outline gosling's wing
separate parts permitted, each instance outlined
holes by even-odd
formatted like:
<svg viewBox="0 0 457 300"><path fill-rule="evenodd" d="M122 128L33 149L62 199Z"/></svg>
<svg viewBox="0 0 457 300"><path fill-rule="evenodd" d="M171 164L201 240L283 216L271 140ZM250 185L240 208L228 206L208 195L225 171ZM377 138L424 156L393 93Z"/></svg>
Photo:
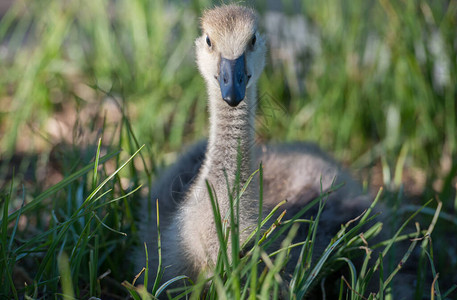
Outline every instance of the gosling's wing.
<svg viewBox="0 0 457 300"><path fill-rule="evenodd" d="M261 158L264 170L264 203L266 211L271 210L276 204L285 199L289 201L279 210L287 209L286 219L291 218L300 211L303 207L323 193L340 186L326 197L326 204L319 223L319 235L316 240L315 249L319 253L323 250L330 240L339 230L341 225L358 216L371 205L371 197L364 194L360 185L331 157L320 149L317 145L310 143L294 143L274 146L266 146L262 148ZM297 239L301 239L309 232L306 225L300 227ZM319 205L315 205L311 210L302 217L307 218L316 215Z"/></svg>
<svg viewBox="0 0 457 300"><path fill-rule="evenodd" d="M191 184L197 176L204 159L207 145L207 141L205 140L197 143L188 148L179 158L175 163L159 174L151 189L150 195L155 207L155 202L157 198L159 200L160 210L167 212L174 212L183 199Z"/></svg>
<svg viewBox="0 0 457 300"><path fill-rule="evenodd" d="M331 190L336 186L343 185L330 195L339 199L355 197L362 194L362 188L351 176L348 172L341 167L333 158L321 150L317 145L310 143L293 143L287 144L268 146L262 148L260 156L264 167L264 183L265 189L264 193L267 204L274 205L280 201L287 199L289 205L297 205L302 206L318 196L322 193Z"/></svg>

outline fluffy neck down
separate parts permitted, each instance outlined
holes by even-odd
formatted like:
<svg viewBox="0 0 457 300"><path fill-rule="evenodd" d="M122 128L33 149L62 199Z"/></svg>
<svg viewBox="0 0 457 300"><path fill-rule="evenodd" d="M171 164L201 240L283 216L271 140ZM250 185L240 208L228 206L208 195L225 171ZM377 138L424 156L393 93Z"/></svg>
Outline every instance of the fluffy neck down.
<svg viewBox="0 0 457 300"><path fill-rule="evenodd" d="M209 89L210 134L204 162L196 181L187 194L184 205L178 214L180 244L187 261L191 264L188 269L195 275L203 269L213 266L216 262L219 246L211 203L206 183L207 180L213 190L220 209L221 217L229 216L230 207L229 192L236 190L240 190L254 170L255 163L254 152L254 123L256 103L256 86L251 86L247 90L245 99L236 107L231 107L221 99L220 92L216 89ZM244 240L250 232L246 228L256 225L256 213L258 209L258 202L254 188L249 187L243 194L239 203L240 240ZM239 171L239 186L234 188ZM228 191L227 182L231 191ZM256 184L249 184L253 187ZM241 159L241 163L237 162Z"/></svg>

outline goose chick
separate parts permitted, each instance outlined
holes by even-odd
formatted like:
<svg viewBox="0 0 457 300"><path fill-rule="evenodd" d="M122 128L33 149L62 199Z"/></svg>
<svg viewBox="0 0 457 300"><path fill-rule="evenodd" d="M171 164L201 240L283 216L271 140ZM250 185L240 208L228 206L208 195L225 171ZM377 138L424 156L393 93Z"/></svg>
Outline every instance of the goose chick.
<svg viewBox="0 0 457 300"><path fill-rule="evenodd" d="M328 207L322 216L316 247L322 250L341 224L356 216L371 204L362 194L360 186L330 157L313 144L300 143L284 145L256 147L254 142L255 114L257 103L257 81L264 68L266 48L264 38L259 34L257 16L252 9L235 5L224 5L205 12L201 20L202 35L195 40L198 67L207 87L210 124L208 141L196 144L160 177L152 188L152 199L143 203L140 231L141 242L147 242L150 256L150 270L156 271L158 263L155 200L159 200L162 249L162 263L165 268L163 281L183 274L195 279L201 271L211 270L217 259L219 245L210 198L206 183L210 184L218 202L222 216L226 215L231 205L227 187L242 187L262 160L264 167L264 210L269 211L280 201L287 199L288 216L293 216L298 210L334 185L346 184L330 196ZM258 184L252 182L239 201L239 224L241 241L245 240L249 231L257 225L258 211ZM137 256L137 268L141 269L145 262L144 253ZM241 160L240 168L238 162L239 156ZM304 229L299 234L304 235Z"/></svg>

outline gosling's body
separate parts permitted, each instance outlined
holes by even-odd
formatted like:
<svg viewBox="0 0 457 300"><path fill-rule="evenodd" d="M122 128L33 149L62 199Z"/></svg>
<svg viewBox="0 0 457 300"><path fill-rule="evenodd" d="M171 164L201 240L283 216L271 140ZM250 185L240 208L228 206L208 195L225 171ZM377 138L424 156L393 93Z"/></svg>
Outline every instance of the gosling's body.
<svg viewBox="0 0 457 300"><path fill-rule="evenodd" d="M156 272L158 263L155 200L159 200L163 267L165 267L164 280L180 275L186 275L195 279L202 270L210 271L216 260L219 247L206 181L210 183L216 193L222 216L228 211L227 180L232 188L235 183L237 164L237 155L241 153L240 187L262 161L264 170L264 211L268 212L280 201L287 199L286 208L290 217L306 204L334 185L344 183L343 187L331 194L319 226L319 236L316 242L316 251L320 251L337 231L341 224L359 215L371 202L363 196L361 188L336 162L314 145L302 143L276 146L254 146L254 120L257 97L257 81L263 69L265 53L265 43L257 31L257 21L255 13L250 9L233 5L227 5L207 11L202 18L202 35L196 41L197 65L207 84L210 119L210 133L208 141L196 144L157 180L151 191L152 198L143 203L140 227L140 241L147 243L149 251L151 276ZM250 184L240 201L240 239L244 240L249 232L246 228L255 228L258 216L258 181ZM142 248L136 262L138 271L146 264Z"/></svg>
<svg viewBox="0 0 457 300"><path fill-rule="evenodd" d="M270 145L256 147L256 166L262 161L263 171L264 213L268 213L276 204L285 199L288 201L282 208L287 210L285 219L292 217L305 205L333 186L344 185L330 195L319 225L319 233L315 245L315 253L321 253L338 230L340 225L361 214L370 204L370 198L364 194L359 184L329 156L316 145L311 143L294 143L274 146ZM163 172L153 186L151 193L154 199L158 199L159 203L162 249L162 265L167 267L164 273L164 281L183 274L195 278L205 265L200 265L196 262L191 262L188 252L194 251L193 248L180 247L179 224L178 213L185 203L187 194L198 177L201 168L204 162L207 145L207 141L202 141L190 147L171 167ZM142 202L140 230L140 240L146 242L149 250L151 276L155 275L158 263L157 250L157 239L155 201ZM212 211L210 207L205 218L198 214L188 219L193 227L197 230L200 223L212 224ZM136 257L136 266L139 271L145 264L144 250L141 248ZM255 221L258 202L253 200L250 215ZM298 233L303 235L296 238L301 241L306 233L303 228ZM217 255L218 247L212 249L213 255ZM312 210L307 216L314 214L316 210ZM257 189L259 184L251 183ZM194 242L201 243L197 237ZM208 250L207 254L212 255Z"/></svg>

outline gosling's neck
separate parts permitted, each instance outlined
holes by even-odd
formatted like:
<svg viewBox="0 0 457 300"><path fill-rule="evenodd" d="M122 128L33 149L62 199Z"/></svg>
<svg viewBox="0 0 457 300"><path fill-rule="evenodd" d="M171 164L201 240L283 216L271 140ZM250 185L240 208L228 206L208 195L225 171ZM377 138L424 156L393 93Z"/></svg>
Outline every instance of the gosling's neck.
<svg viewBox="0 0 457 300"><path fill-rule="evenodd" d="M255 169L254 158L255 115L257 98L255 86L251 86L246 91L246 98L236 107L230 107L221 97L219 89L209 89L209 100L210 128L207 152L200 179L207 180L215 189L217 193L219 201L219 205L223 208L228 207L228 203L224 203L227 193L227 178L231 189L234 186L237 172L240 171L240 184L243 185Z"/></svg>
<svg viewBox="0 0 457 300"><path fill-rule="evenodd" d="M256 101L256 90L254 86L247 89L245 99L234 109L223 101L218 90L209 90L210 133L205 160L197 179L187 194L185 202L178 213L175 225L179 235L179 244L187 265L186 270L190 276L196 276L202 270L214 265L218 256L219 245L211 202L206 185L207 180L213 189L220 209L221 217L228 216L230 204L227 185L227 179L231 190L239 191L254 170L254 124ZM257 223L256 214L258 210L258 202L255 190L255 184L251 183L240 199L239 206L239 216L240 240L245 240L250 231L246 228L254 228ZM238 166L238 152L241 156L239 189L234 188Z"/></svg>

